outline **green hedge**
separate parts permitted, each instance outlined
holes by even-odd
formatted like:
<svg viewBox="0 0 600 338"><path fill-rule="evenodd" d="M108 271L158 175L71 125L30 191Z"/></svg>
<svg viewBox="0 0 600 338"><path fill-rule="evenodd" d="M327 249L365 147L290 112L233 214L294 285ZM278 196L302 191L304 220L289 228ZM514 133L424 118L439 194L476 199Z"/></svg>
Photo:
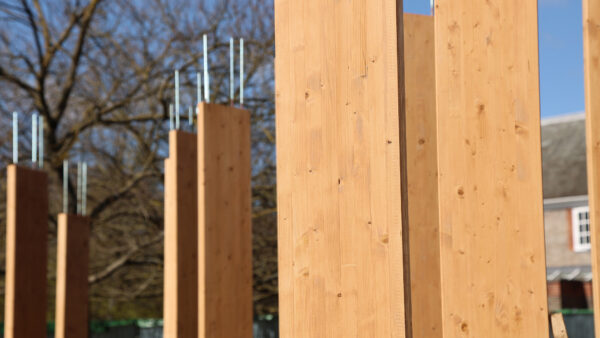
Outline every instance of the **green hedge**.
<svg viewBox="0 0 600 338"><path fill-rule="evenodd" d="M133 319L129 320L102 321L92 321L90 324L90 333L98 333L107 332L110 328L126 326L136 326L141 328L145 328L162 327L163 319ZM54 322L48 322L47 325L47 333L52 334L55 330L55 326ZM4 334L4 324L0 322L0 333Z"/></svg>
<svg viewBox="0 0 600 338"><path fill-rule="evenodd" d="M588 314L593 314L593 310L591 309L562 309L555 312L557 313L561 313L564 315L569 315Z"/></svg>

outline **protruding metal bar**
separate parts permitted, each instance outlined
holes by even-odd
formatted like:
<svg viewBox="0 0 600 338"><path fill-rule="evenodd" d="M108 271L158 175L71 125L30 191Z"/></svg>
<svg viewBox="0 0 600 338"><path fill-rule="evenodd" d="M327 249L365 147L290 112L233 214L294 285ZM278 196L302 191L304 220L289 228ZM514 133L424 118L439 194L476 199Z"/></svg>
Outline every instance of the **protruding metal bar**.
<svg viewBox="0 0 600 338"><path fill-rule="evenodd" d="M43 168L44 162L44 145L45 141L44 138L44 117L41 115L39 115L39 126L38 124L39 132L39 137L38 135L39 141L39 156L38 160L39 168Z"/></svg>
<svg viewBox="0 0 600 338"><path fill-rule="evenodd" d="M63 164L63 213L67 214L68 212L68 190L69 170L68 165L69 167L69 161L64 159Z"/></svg>
<svg viewBox="0 0 600 338"><path fill-rule="evenodd" d="M173 104L169 104L169 112L170 128L168 129L173 130L174 128L174 123L173 108Z"/></svg>
<svg viewBox="0 0 600 338"><path fill-rule="evenodd" d="M16 164L18 163L18 114L17 112L13 112L13 121L12 126L13 132L13 141L12 139L13 145L13 152L12 150L13 156L13 163Z"/></svg>
<svg viewBox="0 0 600 338"><path fill-rule="evenodd" d="M234 39L232 36L230 39L230 101L232 105L234 101Z"/></svg>
<svg viewBox="0 0 600 338"><path fill-rule="evenodd" d="M204 68L203 66L204 76L204 88L205 100L207 103L210 102L210 84L208 66L208 48L207 37L206 33L203 37L204 62Z"/></svg>
<svg viewBox="0 0 600 338"><path fill-rule="evenodd" d="M77 201L76 210L77 214L81 214L81 203L82 183L82 164L81 162L77 162Z"/></svg>
<svg viewBox="0 0 600 338"><path fill-rule="evenodd" d="M175 104L176 124L176 129L179 129L180 123L179 124L180 114L180 107L179 86L179 71L175 69Z"/></svg>
<svg viewBox="0 0 600 338"><path fill-rule="evenodd" d="M86 215L86 211L87 205L86 207L87 201L87 163L83 161L82 174L82 195L81 200L82 198L81 207L81 213L84 217Z"/></svg>
<svg viewBox="0 0 600 338"><path fill-rule="evenodd" d="M202 102L202 93L201 80L201 76L200 72L198 72L196 73L197 77L197 102L195 103L199 104L198 103Z"/></svg>
<svg viewBox="0 0 600 338"><path fill-rule="evenodd" d="M32 139L31 146L31 152L32 164L35 168L35 165L37 161L37 148L38 140L37 142L38 130L37 124L38 122L38 114L34 113L31 120L32 124L32 128L31 135Z"/></svg>
<svg viewBox="0 0 600 338"><path fill-rule="evenodd" d="M244 104L244 39L240 39L240 105L243 106Z"/></svg>
<svg viewBox="0 0 600 338"><path fill-rule="evenodd" d="M188 116L188 123L191 127L193 124L193 110L192 106L189 107Z"/></svg>

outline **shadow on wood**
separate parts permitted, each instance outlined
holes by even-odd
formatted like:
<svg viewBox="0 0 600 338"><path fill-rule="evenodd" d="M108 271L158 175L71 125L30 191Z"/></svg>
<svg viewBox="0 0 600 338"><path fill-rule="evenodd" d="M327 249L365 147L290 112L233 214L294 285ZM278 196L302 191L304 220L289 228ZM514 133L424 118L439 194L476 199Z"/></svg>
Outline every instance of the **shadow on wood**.
<svg viewBox="0 0 600 338"><path fill-rule="evenodd" d="M198 108L198 219L199 329L199 337L231 337L252 338L253 316L251 205L250 115L248 111L228 106L206 103L201 103Z"/></svg>
<svg viewBox="0 0 600 338"><path fill-rule="evenodd" d="M55 338L88 338L89 325L88 280L90 221L89 217L60 213L58 218L57 259L56 292L56 313Z"/></svg>
<svg viewBox="0 0 600 338"><path fill-rule="evenodd" d="M13 164L7 167L7 216L5 312L4 334L6 338L46 337L46 318L47 292L46 288L47 260L48 208L47 173L19 166Z"/></svg>
<svg viewBox="0 0 600 338"><path fill-rule="evenodd" d="M165 225L164 270L164 337L182 338L198 337L198 239L197 184L197 155L196 134L189 133L173 129L169 134L169 158L165 160Z"/></svg>

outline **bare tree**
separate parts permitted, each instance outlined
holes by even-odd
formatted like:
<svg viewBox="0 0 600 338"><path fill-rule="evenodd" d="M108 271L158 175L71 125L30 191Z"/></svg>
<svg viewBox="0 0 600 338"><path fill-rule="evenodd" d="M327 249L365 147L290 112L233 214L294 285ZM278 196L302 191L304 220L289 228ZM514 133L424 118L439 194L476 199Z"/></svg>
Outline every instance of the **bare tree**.
<svg viewBox="0 0 600 338"><path fill-rule="evenodd" d="M46 150L45 167L50 175L50 302L54 300L56 215L61 209L62 160L87 161L90 167L89 206L88 212L92 218L92 228L90 273L92 316L96 318L157 317L162 314L163 186L163 159L167 155L168 107L173 98L173 70L180 69L182 84L182 101L185 107L195 105L195 77L203 56L201 40L204 33L209 36L209 47L212 101L227 102L229 90L229 36L244 37L246 44L246 107L252 111L255 299L256 314L276 312L276 265L273 72L274 41L272 3L259 0L213 1L122 0L0 1L0 162L5 166L10 160L10 115L12 111L21 112L21 160L26 162L30 119L34 112L44 117ZM1 194L0 218L4 227L5 196ZM75 186L69 181L70 201L75 199Z"/></svg>

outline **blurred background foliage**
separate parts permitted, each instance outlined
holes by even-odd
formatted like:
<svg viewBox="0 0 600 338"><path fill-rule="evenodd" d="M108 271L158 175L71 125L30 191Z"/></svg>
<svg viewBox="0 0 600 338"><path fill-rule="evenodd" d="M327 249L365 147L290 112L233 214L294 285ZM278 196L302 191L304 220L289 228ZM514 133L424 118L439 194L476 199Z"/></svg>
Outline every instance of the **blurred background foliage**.
<svg viewBox="0 0 600 338"><path fill-rule="evenodd" d="M229 37L236 37L236 58L238 54L237 38L245 38L245 105L252 113L254 302L256 316L277 313L277 278L274 114L274 38L272 1L250 0L187 1L181 0L0 0L0 165L3 172L0 187L0 274L4 275L5 209L5 168L11 161L11 115L14 110L20 113L20 163L29 164L31 118L35 112L45 117L45 151L44 168L49 174L50 188L48 294L48 318L53 319L56 258L56 214L61 211L62 161L69 158L74 168L76 161L88 162L88 213L92 219L91 257L89 277L92 319L162 318L163 255L163 160L167 156L168 108L174 97L174 69L180 69L182 113L196 105L196 72L202 70L202 34L208 34L212 102L229 103ZM72 174L69 184L70 201L75 201L76 179ZM3 297L4 278L0 277L0 301ZM186 124L187 114L182 115L184 128L191 128Z"/></svg>

